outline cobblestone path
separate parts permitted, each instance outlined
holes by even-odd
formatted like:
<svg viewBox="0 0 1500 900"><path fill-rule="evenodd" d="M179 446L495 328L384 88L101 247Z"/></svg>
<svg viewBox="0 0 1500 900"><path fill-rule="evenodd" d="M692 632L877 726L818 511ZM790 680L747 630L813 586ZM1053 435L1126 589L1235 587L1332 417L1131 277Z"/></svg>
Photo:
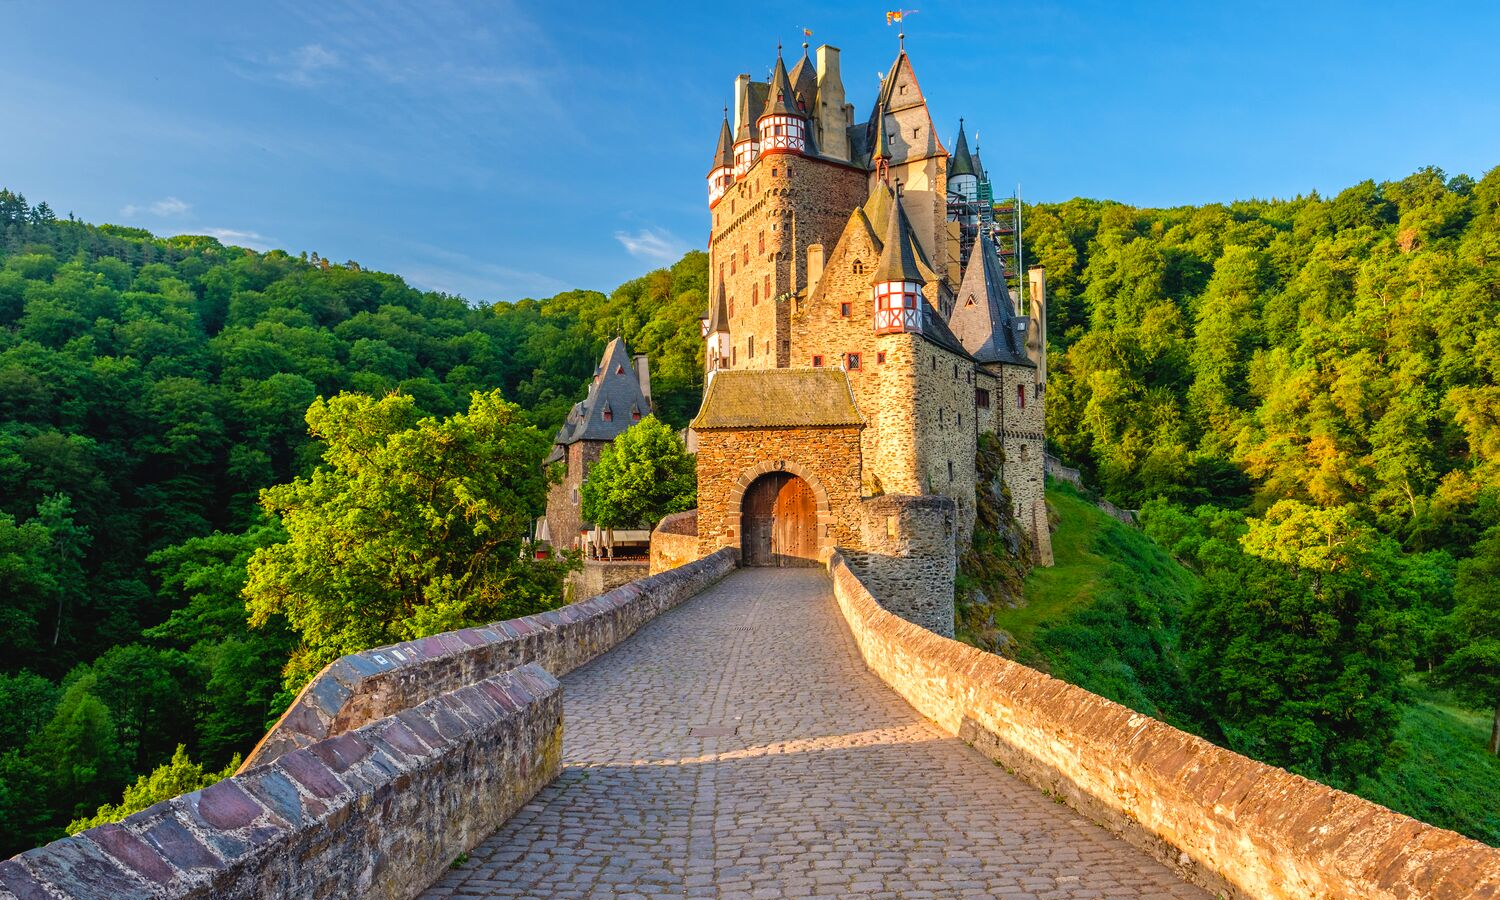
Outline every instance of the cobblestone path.
<svg viewBox="0 0 1500 900"><path fill-rule="evenodd" d="M743 570L645 627L616 649L565 677L565 760L561 776L425 894L424 898L713 898L751 900L805 896L1073 900L1206 898L1165 867L1006 773L960 741L944 736L866 669L834 604L827 575L821 570Z"/></svg>

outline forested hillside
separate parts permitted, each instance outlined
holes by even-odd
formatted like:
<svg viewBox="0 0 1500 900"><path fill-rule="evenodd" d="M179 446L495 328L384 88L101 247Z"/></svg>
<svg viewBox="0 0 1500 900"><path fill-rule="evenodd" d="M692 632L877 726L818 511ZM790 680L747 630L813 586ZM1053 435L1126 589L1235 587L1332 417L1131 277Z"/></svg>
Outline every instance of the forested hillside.
<svg viewBox="0 0 1500 900"><path fill-rule="evenodd" d="M304 418L315 399L350 389L378 396L397 390L415 399L407 416L446 416L469 408L471 392L499 388L549 438L589 377L606 340L619 333L652 358L654 391L663 417L679 427L695 411L702 383L696 320L706 305L706 260L701 252L605 294L578 290L547 299L485 305L413 289L397 277L319 258L227 247L208 237L156 238L143 231L57 219L46 205L0 190L0 629L7 647L0 659L0 701L13 721L0 741L0 856L57 836L69 820L119 798L122 785L170 759L177 744L214 770L253 745L274 713L296 637L280 617L249 629L240 592L251 553L286 536L256 505L259 491L307 473L323 451Z"/></svg>
<svg viewBox="0 0 1500 900"><path fill-rule="evenodd" d="M1141 509L1146 534L1104 535L1122 560L1102 604L1072 583L1040 587L1072 604L1068 626L1043 630L1032 615L1034 661L1053 667L1241 751L1339 785L1365 789L1420 811L1464 792L1407 780L1398 758L1427 752L1403 737L1453 703L1492 716L1500 697L1500 169L1477 182L1428 169L1398 182L1360 184L1335 196L1152 210L1087 199L1027 208L1028 258L1046 264L1050 289L1049 441L1115 504ZM706 258L701 252L615 289L488 305L421 291L358 265L73 221L0 190L0 634L0 701L12 718L0 741L0 855L52 838L153 770L127 803L197 786L254 743L298 680L348 642L430 628L503 607L506 598L388 613L376 631L346 608L325 645L307 640L325 620L287 603L279 580L318 568L295 544L321 540L323 521L296 521L309 503L334 511L395 477L459 482L469 474L453 451L535 453L581 393L605 341L619 332L650 357L659 415L677 428L696 410L702 382L697 318L706 306ZM482 499L496 510L539 495L534 484ZM1500 833L1483 811L1449 817L1477 834ZM249 611L243 593L256 551L265 565Z"/></svg>
<svg viewBox="0 0 1500 900"><path fill-rule="evenodd" d="M1050 289L1048 436L1058 454L1117 505L1140 509L1145 532L1196 575L1188 589L1160 581L1160 567L1120 542L1109 585L1062 585L1041 572L1026 586L1052 608L997 614L999 627L1045 628L1020 644L1042 665L1250 755L1360 793L1493 842L1500 842L1494 792L1470 781L1494 778L1500 719L1500 168L1477 181L1428 169L1397 182L1359 184L1335 196L1155 210L1084 199L1029 208L1028 254L1045 265ZM1458 702L1494 721L1488 748L1479 734L1452 724Z"/></svg>

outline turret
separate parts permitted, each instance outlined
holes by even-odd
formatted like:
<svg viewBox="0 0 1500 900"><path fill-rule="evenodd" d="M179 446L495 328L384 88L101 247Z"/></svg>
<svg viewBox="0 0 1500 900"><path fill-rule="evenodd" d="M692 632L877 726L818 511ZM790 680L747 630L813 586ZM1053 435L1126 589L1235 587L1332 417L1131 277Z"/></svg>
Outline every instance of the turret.
<svg viewBox="0 0 1500 900"><path fill-rule="evenodd" d="M874 306L873 328L877 334L909 332L919 333L923 332L922 299L921 289L925 281L917 265L913 250L909 224L899 194L893 198L881 254L872 279Z"/></svg>
<svg viewBox="0 0 1500 900"><path fill-rule="evenodd" d="M800 108L778 46L778 57L772 77L765 107L757 122L761 153L805 153L807 145L807 130L808 120L806 111Z"/></svg>
<svg viewBox="0 0 1500 900"><path fill-rule="evenodd" d="M741 177L751 168L759 154L758 133L752 121L754 84L747 75L741 74L736 80L736 127L733 146L733 176L736 180Z"/></svg>
<svg viewBox="0 0 1500 900"><path fill-rule="evenodd" d="M721 278L718 284L714 299L710 307L709 316L703 326L705 337L707 341L706 358L706 367L710 377L716 370L729 367L730 351L729 314L724 283Z"/></svg>
<svg viewBox="0 0 1500 900"><path fill-rule="evenodd" d="M712 166L707 176L709 202L711 209L734 182L733 140L730 129L726 106Z"/></svg>
<svg viewBox="0 0 1500 900"><path fill-rule="evenodd" d="M960 126L955 144L955 149L948 170L948 179L947 184L949 193L959 195L963 200L971 203L978 200L978 171L969 149L963 126L963 120L960 118Z"/></svg>
<svg viewBox="0 0 1500 900"><path fill-rule="evenodd" d="M885 107L878 102L873 120L873 125L875 132L871 137L871 164L876 174L876 179L880 184L888 183L888 166L892 157L889 138L886 131L885 120Z"/></svg>

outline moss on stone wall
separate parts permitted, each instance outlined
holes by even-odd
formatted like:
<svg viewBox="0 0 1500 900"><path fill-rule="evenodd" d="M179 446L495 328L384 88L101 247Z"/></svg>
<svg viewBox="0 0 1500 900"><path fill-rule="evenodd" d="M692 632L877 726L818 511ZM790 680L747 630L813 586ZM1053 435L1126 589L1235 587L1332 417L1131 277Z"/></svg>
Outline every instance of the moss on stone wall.
<svg viewBox="0 0 1500 900"><path fill-rule="evenodd" d="M1012 514L1013 502L1001 476L1004 454L1000 440L992 432L980 433L976 455L975 523L972 543L962 555L956 582L956 633L960 640L990 652L1004 653L1010 641L1008 634L995 623L996 610L1023 605L1022 581L1030 571L1036 557L1033 543L1018 520Z"/></svg>

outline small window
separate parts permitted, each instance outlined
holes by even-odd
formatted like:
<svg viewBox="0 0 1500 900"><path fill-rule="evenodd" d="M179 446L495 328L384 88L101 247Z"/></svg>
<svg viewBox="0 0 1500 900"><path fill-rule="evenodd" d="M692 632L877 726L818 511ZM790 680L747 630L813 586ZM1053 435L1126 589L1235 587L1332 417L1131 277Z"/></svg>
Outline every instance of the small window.
<svg viewBox="0 0 1500 900"><path fill-rule="evenodd" d="M778 169L774 166L771 171L771 173L772 177L776 177L778 174Z"/></svg>
<svg viewBox="0 0 1500 900"><path fill-rule="evenodd" d="M963 425L961 412L956 412L957 420L957 427L961 429Z"/></svg>
<svg viewBox="0 0 1500 900"><path fill-rule="evenodd" d="M769 300L772 294L771 277L768 273L764 278L764 287L765 295Z"/></svg>
<svg viewBox="0 0 1500 900"><path fill-rule="evenodd" d="M1017 398L1018 408L1024 409L1026 404L1025 388L1024 385L1018 384L1017 387Z"/></svg>
<svg viewBox="0 0 1500 900"><path fill-rule="evenodd" d="M903 84L898 86L898 92L900 95L904 95L906 91L906 86Z"/></svg>
<svg viewBox="0 0 1500 900"><path fill-rule="evenodd" d="M747 359L754 357L754 341L753 336L747 339Z"/></svg>
<svg viewBox="0 0 1500 900"><path fill-rule="evenodd" d="M949 480L952 481L954 480L954 468L953 464L951 460L947 461L948 474Z"/></svg>
<svg viewBox="0 0 1500 900"><path fill-rule="evenodd" d="M571 489L570 496L571 503L576 506L579 502L579 490L576 486Z"/></svg>
<svg viewBox="0 0 1500 900"><path fill-rule="evenodd" d="M727 309L728 313L731 318L734 316L734 303L733 298L729 298L727 302Z"/></svg>
<svg viewBox="0 0 1500 900"><path fill-rule="evenodd" d="M944 424L944 410L939 407L938 414L938 421L940 426Z"/></svg>
<svg viewBox="0 0 1500 900"><path fill-rule="evenodd" d="M605 408L602 413L603 420L607 422L612 420L613 417L612 412L609 408Z"/></svg>
<svg viewBox="0 0 1500 900"><path fill-rule="evenodd" d="M764 253L765 251L765 235L764 231L761 231L758 236L759 244L759 252Z"/></svg>
<svg viewBox="0 0 1500 900"><path fill-rule="evenodd" d="M975 390L975 402L977 408L986 409L990 409L990 395L988 390L980 388Z"/></svg>
<svg viewBox="0 0 1500 900"><path fill-rule="evenodd" d="M822 355L812 355L812 366L816 368L823 367L824 359Z"/></svg>
<svg viewBox="0 0 1500 900"><path fill-rule="evenodd" d="M886 355L885 351L877 351L877 364L884 364L886 360Z"/></svg>
<svg viewBox="0 0 1500 900"><path fill-rule="evenodd" d="M958 367L956 362L953 367L953 377L956 382L959 376Z"/></svg>
<svg viewBox="0 0 1500 900"><path fill-rule="evenodd" d="M937 360L935 356L931 358L931 367L932 371L936 371L936 364Z"/></svg>
<svg viewBox="0 0 1500 900"><path fill-rule="evenodd" d="M786 353L790 353L790 343L789 339L783 339L781 342L781 352Z"/></svg>
<svg viewBox="0 0 1500 900"><path fill-rule="evenodd" d="M752 306L758 305L759 291L759 286L752 283Z"/></svg>
<svg viewBox="0 0 1500 900"><path fill-rule="evenodd" d="M742 263L747 264L749 263L749 245L747 243L742 246Z"/></svg>
<svg viewBox="0 0 1500 900"><path fill-rule="evenodd" d="M840 313L842 317L848 318L851 314L851 303L845 302L840 304Z"/></svg>
<svg viewBox="0 0 1500 900"><path fill-rule="evenodd" d="M737 348L731 346L731 366L737 363Z"/></svg>
<svg viewBox="0 0 1500 900"><path fill-rule="evenodd" d="M851 267L853 274L863 274L865 270L863 260L855 260Z"/></svg>
<svg viewBox="0 0 1500 900"><path fill-rule="evenodd" d="M730 274L732 275L736 273L737 269L737 259L731 252L730 261Z"/></svg>
<svg viewBox="0 0 1500 900"><path fill-rule="evenodd" d="M615 374L618 375L622 375L626 373L622 365L618 365Z"/></svg>
<svg viewBox="0 0 1500 900"><path fill-rule="evenodd" d="M849 370L859 370L861 367L861 353L846 353L846 365Z"/></svg>
<svg viewBox="0 0 1500 900"><path fill-rule="evenodd" d="M970 307L974 306L976 301L972 293L967 299L965 306Z"/></svg>
<svg viewBox="0 0 1500 900"><path fill-rule="evenodd" d="M632 410L632 422L638 422L641 418L640 409L636 408Z"/></svg>

